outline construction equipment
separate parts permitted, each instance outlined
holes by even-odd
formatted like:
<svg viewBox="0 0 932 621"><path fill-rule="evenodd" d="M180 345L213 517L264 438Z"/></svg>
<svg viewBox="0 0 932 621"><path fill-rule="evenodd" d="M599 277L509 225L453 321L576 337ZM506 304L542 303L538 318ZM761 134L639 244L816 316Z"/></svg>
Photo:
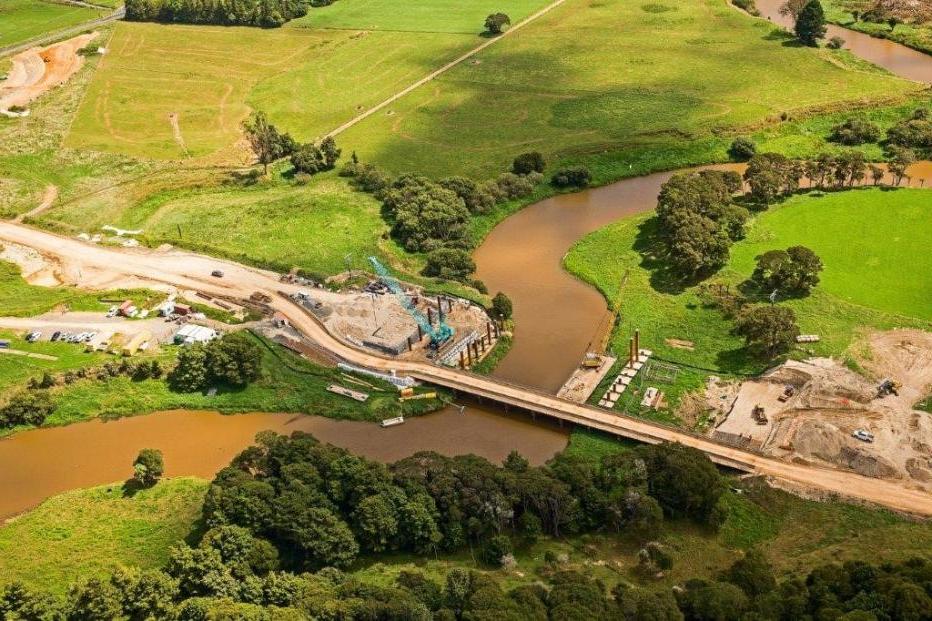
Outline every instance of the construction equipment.
<svg viewBox="0 0 932 621"><path fill-rule="evenodd" d="M768 421L765 411L764 407L760 405L756 405L752 410L752 417L758 425L766 425Z"/></svg>
<svg viewBox="0 0 932 621"><path fill-rule="evenodd" d="M602 338L598 345L594 350L592 347L592 340L589 344L581 366L584 368L597 368L601 366L602 362L602 358L607 349L620 308L622 300L622 292L628 277L629 271L626 270L620 283L618 293L613 304L607 311L598 325L594 337L598 337L601 333Z"/></svg>
<svg viewBox="0 0 932 621"><path fill-rule="evenodd" d="M901 383L886 377L878 386L877 397L881 398L888 395L893 395L898 396Z"/></svg>
<svg viewBox="0 0 932 621"><path fill-rule="evenodd" d="M272 298L268 295L262 292L257 291L252 293L249 297L250 300L257 303L261 303L268 304L272 302Z"/></svg>
<svg viewBox="0 0 932 621"><path fill-rule="evenodd" d="M778 401L783 402L787 402L795 393L795 387L791 385L786 385L784 390L778 398Z"/></svg>
<svg viewBox="0 0 932 621"><path fill-rule="evenodd" d="M412 300L404 291L399 281L392 276L388 269L384 266L374 257L370 256L369 260L381 280L396 297L402 306L415 320L423 333L427 334L430 338L430 345L434 350L454 336L454 330L444 321L442 309L438 316L437 326L432 325L428 318L418 309Z"/></svg>

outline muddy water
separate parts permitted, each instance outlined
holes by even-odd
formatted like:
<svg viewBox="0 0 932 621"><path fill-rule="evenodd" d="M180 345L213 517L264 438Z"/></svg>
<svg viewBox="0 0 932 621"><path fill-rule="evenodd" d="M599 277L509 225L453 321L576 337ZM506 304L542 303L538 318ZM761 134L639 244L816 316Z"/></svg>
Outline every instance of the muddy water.
<svg viewBox="0 0 932 621"><path fill-rule="evenodd" d="M634 178L573 194L559 195L532 205L510 217L496 227L476 252L477 277L485 282L491 292L504 291L511 297L514 306L515 330L514 346L495 371L497 377L555 392L580 362L590 342L598 342L602 335L599 326L606 313L606 302L599 292L565 272L561 266L562 259L573 243L593 231L623 217L654 209L660 186L674 174L669 172ZM740 170L739 165L719 167Z"/></svg>
<svg viewBox="0 0 932 621"><path fill-rule="evenodd" d="M265 413L232 415L198 411L173 411L109 421L95 420L63 427L31 430L0 441L0 520L29 509L50 496L73 489L105 484L130 477L133 460L141 448L159 448L164 454L167 476L191 475L210 478L253 440L257 432L268 429L281 433L303 430L324 441L380 461L393 461L426 449L449 455L471 452L499 463L514 448L536 464L543 463L566 445L566 432L553 424L536 422L522 415L508 415L474 406L464 415L453 409L407 421L404 425L383 430L373 424L302 415Z"/></svg>
<svg viewBox="0 0 932 621"><path fill-rule="evenodd" d="M591 232L621 218L653 209L661 185L675 173L670 172L629 179L577 193L557 196L527 207L498 225L476 252L477 277L485 282L491 292L505 291L513 301L516 327L514 345L493 374L497 377L555 392L580 362L591 343L598 344L606 326L606 303L601 293L562 270L562 259L574 242ZM915 187L932 185L932 162L922 160L908 169L910 180L901 184ZM744 165L734 164L712 167L743 172ZM893 183L889 176L884 183Z"/></svg>
<svg viewBox="0 0 932 621"><path fill-rule="evenodd" d="M833 25L828 25L826 38L837 36L846 41L845 48L860 57L886 69L895 74L908 79L932 84L932 56L923 53L894 42ZM792 31L794 24L791 17L780 15L779 8L786 0L756 0L756 5L763 17Z"/></svg>

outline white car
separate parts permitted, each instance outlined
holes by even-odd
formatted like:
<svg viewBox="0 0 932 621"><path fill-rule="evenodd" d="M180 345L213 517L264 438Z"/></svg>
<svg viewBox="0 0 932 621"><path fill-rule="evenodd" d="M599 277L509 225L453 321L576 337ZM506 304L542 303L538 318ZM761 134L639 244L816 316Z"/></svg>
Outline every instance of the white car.
<svg viewBox="0 0 932 621"><path fill-rule="evenodd" d="M856 429L852 434L853 437L863 442L872 443L874 440L874 435L871 433L863 429Z"/></svg>
<svg viewBox="0 0 932 621"><path fill-rule="evenodd" d="M40 331L35 331L30 333L29 333L26 338L27 342L33 342L37 341L41 338L42 334Z"/></svg>
<svg viewBox="0 0 932 621"><path fill-rule="evenodd" d="M118 307L114 306L112 306L108 311L106 316L109 318L113 318L117 315L119 311Z"/></svg>

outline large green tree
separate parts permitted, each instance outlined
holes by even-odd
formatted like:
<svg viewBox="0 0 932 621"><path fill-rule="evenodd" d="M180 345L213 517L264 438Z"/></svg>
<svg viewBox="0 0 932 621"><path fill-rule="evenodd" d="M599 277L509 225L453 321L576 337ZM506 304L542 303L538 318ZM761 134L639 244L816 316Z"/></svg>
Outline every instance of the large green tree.
<svg viewBox="0 0 932 621"><path fill-rule="evenodd" d="M745 338L746 346L752 351L766 357L771 357L787 351L794 345L796 337L800 334L799 328L796 323L795 313L789 308L783 306L765 305L758 305L746 308L740 314L737 321L736 332Z"/></svg>
<svg viewBox="0 0 932 621"><path fill-rule="evenodd" d="M797 37L803 44L814 47L818 45L818 41L825 37L826 32L825 19L823 8L819 0L810 0L799 13L795 23L795 32Z"/></svg>

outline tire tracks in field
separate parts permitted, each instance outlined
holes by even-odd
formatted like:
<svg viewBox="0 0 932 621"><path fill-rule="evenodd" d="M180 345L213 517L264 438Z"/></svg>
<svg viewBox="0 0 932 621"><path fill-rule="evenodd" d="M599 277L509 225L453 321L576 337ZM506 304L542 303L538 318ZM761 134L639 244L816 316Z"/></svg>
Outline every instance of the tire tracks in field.
<svg viewBox="0 0 932 621"><path fill-rule="evenodd" d="M522 20L501 34L489 39L439 68L412 84L372 107L331 131L325 136L332 137L336 136L415 90L465 61L492 45L505 38L554 9L565 2L565 0L555 0L555 1Z"/></svg>

